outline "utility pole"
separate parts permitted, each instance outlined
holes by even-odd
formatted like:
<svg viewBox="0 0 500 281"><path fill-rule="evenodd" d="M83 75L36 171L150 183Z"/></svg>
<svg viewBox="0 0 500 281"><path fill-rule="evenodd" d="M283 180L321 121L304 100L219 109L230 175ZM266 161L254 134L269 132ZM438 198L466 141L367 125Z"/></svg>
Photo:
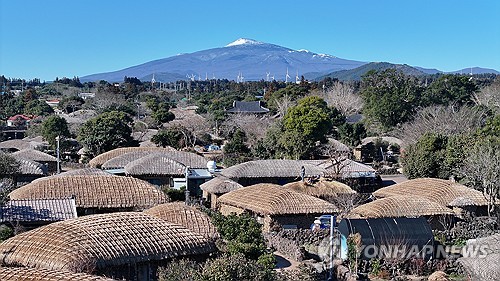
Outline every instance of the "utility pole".
<svg viewBox="0 0 500 281"><path fill-rule="evenodd" d="M188 184L190 167L188 166L186 166L185 175L185 204L188 205L189 205L190 197L190 193Z"/></svg>
<svg viewBox="0 0 500 281"><path fill-rule="evenodd" d="M57 157L57 174L61 173L60 172L60 136L58 136L55 138L57 145L56 151Z"/></svg>

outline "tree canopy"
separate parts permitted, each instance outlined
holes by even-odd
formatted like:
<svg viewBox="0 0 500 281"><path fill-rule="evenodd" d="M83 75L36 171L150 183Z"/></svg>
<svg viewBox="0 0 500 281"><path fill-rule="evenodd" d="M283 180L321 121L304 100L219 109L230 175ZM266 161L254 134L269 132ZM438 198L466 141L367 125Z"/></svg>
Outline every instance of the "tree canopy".
<svg viewBox="0 0 500 281"><path fill-rule="evenodd" d="M62 117L56 115L52 115L43 121L42 126L42 135L45 140L48 141L52 148L55 148L56 144L56 137L60 136L61 137L70 137L71 135L69 131L67 120Z"/></svg>
<svg viewBox="0 0 500 281"><path fill-rule="evenodd" d="M100 114L96 117L89 120L82 125L79 132L78 139L87 150L89 156L93 157L104 152L120 147L129 146L136 146L137 142L131 137L132 129L130 125L132 122L132 118L124 112L112 111Z"/></svg>

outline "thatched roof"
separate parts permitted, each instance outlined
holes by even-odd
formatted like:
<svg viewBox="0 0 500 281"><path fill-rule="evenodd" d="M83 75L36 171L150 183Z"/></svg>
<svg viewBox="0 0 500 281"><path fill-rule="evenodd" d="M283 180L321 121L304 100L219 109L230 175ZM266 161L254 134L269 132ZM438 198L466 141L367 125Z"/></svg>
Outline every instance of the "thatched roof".
<svg viewBox="0 0 500 281"><path fill-rule="evenodd" d="M143 211L146 213L164 220L168 222L181 225L207 238L217 238L219 235L209 216L195 207L189 206L182 202L172 202L174 203L169 203L158 205L150 209Z"/></svg>
<svg viewBox="0 0 500 281"><path fill-rule="evenodd" d="M10 199L41 199L64 198L75 196L77 208L126 208L145 209L162 203L166 203L168 199L165 194L154 186L142 180L130 177L109 176L87 175L82 175L78 176L68 176L41 178L15 190L10 193Z"/></svg>
<svg viewBox="0 0 500 281"><path fill-rule="evenodd" d="M294 182L284 185L285 188L289 188L295 191L299 192L316 197L320 198L324 198L333 196L337 196L339 194L351 194L357 192L353 190L347 185L337 181L329 180L322 178L320 180L314 181L310 183L306 181L305 182L301 181Z"/></svg>
<svg viewBox="0 0 500 281"><path fill-rule="evenodd" d="M13 200L9 200L5 205L1 207L0 221L3 222L49 222L58 221L76 218L77 214L75 199L71 198L65 198L61 199L39 199Z"/></svg>
<svg viewBox="0 0 500 281"><path fill-rule="evenodd" d="M133 176L154 175L162 175L177 176L181 176L185 174L186 166L174 160L167 156L162 153L154 153L131 162L125 166L125 174Z"/></svg>
<svg viewBox="0 0 500 281"><path fill-rule="evenodd" d="M481 192L467 187L458 183L446 180L431 178L417 178L379 189L373 193L374 196L380 198L398 195L419 196L438 203L444 206L485 206L489 204Z"/></svg>
<svg viewBox="0 0 500 281"><path fill-rule="evenodd" d="M46 167L41 164L37 162L23 159L18 159L19 163L20 163L19 172L18 174L23 175L36 175L43 176L47 174L47 172Z"/></svg>
<svg viewBox="0 0 500 281"><path fill-rule="evenodd" d="M337 207L332 204L318 198L301 193L273 184L258 184L238 189L230 192L219 197L218 202L228 205L251 211L259 214L268 215L308 214L329 213L338 212Z"/></svg>
<svg viewBox="0 0 500 281"><path fill-rule="evenodd" d="M326 173L326 169L298 160L289 160L273 159L271 160L258 160L246 162L226 168L221 171L221 175L231 179L248 178L295 178L300 179L301 172L301 168L305 167L305 177L323 175Z"/></svg>
<svg viewBox="0 0 500 281"><path fill-rule="evenodd" d="M31 149L25 149L12 153L13 154L11 155L17 159L22 159L29 160L37 162L56 162L57 158L46 153L37 150Z"/></svg>
<svg viewBox="0 0 500 281"><path fill-rule="evenodd" d="M232 180L222 176L218 176L200 185L200 188L204 191L215 194L224 194L229 192L240 188L244 186Z"/></svg>
<svg viewBox="0 0 500 281"><path fill-rule="evenodd" d="M386 136L382 136L384 137L367 137L361 140L361 144L364 145L365 145L371 142L375 142L378 139L389 143L390 144L396 144L400 146L402 146L403 142L401 139L394 137Z"/></svg>
<svg viewBox="0 0 500 281"><path fill-rule="evenodd" d="M323 168L327 171L325 175L335 176L339 175L343 177L359 176L375 174L376 170L370 166L346 158L342 158L335 161L329 159L317 160L303 160L303 162L311 164Z"/></svg>
<svg viewBox="0 0 500 281"><path fill-rule="evenodd" d="M60 271L45 269L41 269L18 267L0 267L0 280L5 281L19 281L23 280L48 281L111 281L115 280L99 276L91 275L83 273L74 273L67 271Z"/></svg>
<svg viewBox="0 0 500 281"><path fill-rule="evenodd" d="M358 206L351 211L349 215L350 218L376 218L399 217L414 217L438 215L452 215L454 214L452 210L437 203L418 196L409 196L398 195L380 199Z"/></svg>
<svg viewBox="0 0 500 281"><path fill-rule="evenodd" d="M158 152L149 154L129 163L125 167L125 174L134 176L147 175L184 175L187 165L191 168L202 168L206 169L206 159L194 153L179 151L171 151L167 152Z"/></svg>
<svg viewBox="0 0 500 281"><path fill-rule="evenodd" d="M88 163L90 167L99 167L107 161L113 158L129 152L148 151L154 151L158 152L163 151L170 151L173 149L172 148L150 147L124 147L122 148L118 148L101 154L95 157L91 160Z"/></svg>
<svg viewBox="0 0 500 281"><path fill-rule="evenodd" d="M179 225L169 223L161 219L139 212L121 212L115 213L85 216L76 219L53 223L30 231L19 234L5 241L0 244L0 258L4 264L49 269L91 273L95 269L132 264L154 260L162 260L182 256L188 256L208 253L214 251L214 246L206 238Z"/></svg>
<svg viewBox="0 0 500 281"><path fill-rule="evenodd" d="M0 143L0 149L13 149L20 150L29 149L33 149L37 147L42 145L42 143L18 139L11 139L13 140L8 140L1 142Z"/></svg>
<svg viewBox="0 0 500 281"><path fill-rule="evenodd" d="M337 140L332 138L328 138L327 140L329 144L333 146L333 149L334 147L336 151L344 153L351 153L351 149L348 146L341 142Z"/></svg>
<svg viewBox="0 0 500 281"><path fill-rule="evenodd" d="M83 175L90 175L109 176L113 176L113 175L107 172L97 168L83 168L79 169L75 169L66 171L59 174L53 176L64 176Z"/></svg>
<svg viewBox="0 0 500 281"><path fill-rule="evenodd" d="M478 251L478 255L465 256L458 259L458 262L462 264L466 271L466 272L470 274L473 280L495 281L498 280L500 269L500 234L496 234L494 235L468 241L466 246L473 250L482 249Z"/></svg>
<svg viewBox="0 0 500 281"><path fill-rule="evenodd" d="M102 164L101 168L104 169L119 169L123 168L129 163L136 160L153 153L157 153L155 150L151 151L152 150L147 150L145 151L138 151L126 153L110 159L104 163Z"/></svg>

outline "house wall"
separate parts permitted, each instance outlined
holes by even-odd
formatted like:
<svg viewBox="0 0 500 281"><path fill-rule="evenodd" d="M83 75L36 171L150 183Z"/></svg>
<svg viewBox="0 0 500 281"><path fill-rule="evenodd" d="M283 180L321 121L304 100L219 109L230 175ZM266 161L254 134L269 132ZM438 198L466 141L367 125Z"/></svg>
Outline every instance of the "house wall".
<svg viewBox="0 0 500 281"><path fill-rule="evenodd" d="M231 214L232 213L239 215L240 214L244 213L245 211L244 209L232 206L225 204L220 204L219 210L221 213L221 214L226 216Z"/></svg>
<svg viewBox="0 0 500 281"><path fill-rule="evenodd" d="M299 180L301 178L297 177L277 177L275 178L240 178L236 181L240 184L244 186L248 186L261 183L270 183L275 184L282 185Z"/></svg>
<svg viewBox="0 0 500 281"><path fill-rule="evenodd" d="M281 229L283 225L287 225L291 226L293 225L297 226L298 229L309 229L311 225L314 221L316 217L323 215L324 214L305 214L301 215L289 215L271 216L271 220L272 220L270 228L273 229L273 228L277 229Z"/></svg>

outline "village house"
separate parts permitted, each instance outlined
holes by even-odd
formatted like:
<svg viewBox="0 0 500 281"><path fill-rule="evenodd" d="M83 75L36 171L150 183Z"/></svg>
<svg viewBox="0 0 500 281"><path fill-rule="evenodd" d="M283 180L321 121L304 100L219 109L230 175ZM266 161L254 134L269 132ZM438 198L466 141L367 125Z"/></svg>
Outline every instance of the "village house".
<svg viewBox="0 0 500 281"><path fill-rule="evenodd" d="M24 127L28 126L33 118L23 114L18 114L13 116L12 116L7 119L7 126L10 127Z"/></svg>
<svg viewBox="0 0 500 281"><path fill-rule="evenodd" d="M466 213L477 215L486 215L488 202L481 192L449 180L430 178L417 178L379 189L372 194L377 198L383 198L398 195L403 195L417 197L421 197L437 203L445 207L451 208L457 217L461 217Z"/></svg>
<svg viewBox="0 0 500 281"><path fill-rule="evenodd" d="M212 209L217 209L217 201L220 196L227 193L240 188L244 186L234 181L223 176L219 175L211 179L200 185L200 187L203 192L202 198L209 203Z"/></svg>
<svg viewBox="0 0 500 281"><path fill-rule="evenodd" d="M235 190L223 195L218 199L219 209L223 215L247 213L255 217L263 226L263 232L267 232L287 228L309 228L314 221L316 217L326 214L335 214L339 212L338 208L334 205L318 198L301 193L273 184L257 184Z"/></svg>
<svg viewBox="0 0 500 281"><path fill-rule="evenodd" d="M216 249L214 244L202 236L180 225L169 223L162 219L140 212L118 212L118 213L94 215L54 223L20 234L0 243L0 258L4 266L21 266L82 273L102 275L117 279L138 280L156 280L157 267L172 259L186 257L192 257L203 258Z"/></svg>
<svg viewBox="0 0 500 281"><path fill-rule="evenodd" d="M105 213L121 211L133 211L137 210L141 211L156 205L168 202L169 198L160 190L154 186L142 180L130 177L98 175L76 175L72 176L55 176L43 178L36 180L31 183L12 191L9 195L10 199L18 200L23 199L59 199L71 197L75 198L77 210L79 215L86 215L98 213Z"/></svg>
<svg viewBox="0 0 500 281"><path fill-rule="evenodd" d="M33 149L22 149L24 150L17 151L11 154L12 156L18 160L26 160L36 162L46 167L46 170L48 174L52 174L56 172L57 170L57 158L44 152Z"/></svg>

